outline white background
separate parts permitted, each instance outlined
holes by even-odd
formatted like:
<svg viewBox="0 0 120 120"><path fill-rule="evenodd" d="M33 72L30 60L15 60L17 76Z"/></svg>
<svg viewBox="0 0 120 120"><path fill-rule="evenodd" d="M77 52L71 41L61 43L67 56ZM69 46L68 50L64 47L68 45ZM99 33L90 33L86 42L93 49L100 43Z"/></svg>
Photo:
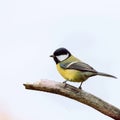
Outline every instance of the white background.
<svg viewBox="0 0 120 120"><path fill-rule="evenodd" d="M21 1L13 0L1 0L0 3L0 116L0 120L49 120L74 120L72 119L78 120L82 119L87 120L112 120L112 119L91 108L87 106L70 99L56 95L41 92L25 90L22 84L28 82L35 82L41 79L45 78L51 80L61 81L65 81L57 72L54 61L48 56L53 53L55 49L61 47L65 47L70 50L73 54L82 60L94 67L96 70L107 73L112 74L118 77L118 79L114 79L102 77L93 77L91 78L83 84L83 89L120 108L120 97L119 93L120 89L120 74L119 76L120 70L120 0L102 0L98 1L94 0L63 0L59 1L55 0L19 0ZM69 83L78 87L80 83Z"/></svg>

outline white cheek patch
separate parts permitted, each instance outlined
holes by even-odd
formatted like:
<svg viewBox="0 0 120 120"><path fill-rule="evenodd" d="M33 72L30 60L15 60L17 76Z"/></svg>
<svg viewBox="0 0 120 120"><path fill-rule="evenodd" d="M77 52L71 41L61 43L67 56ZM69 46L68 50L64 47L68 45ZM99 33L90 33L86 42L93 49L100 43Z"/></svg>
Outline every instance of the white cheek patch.
<svg viewBox="0 0 120 120"><path fill-rule="evenodd" d="M56 56L59 61L62 61L68 58L69 56L69 54L65 54L67 55L62 55Z"/></svg>

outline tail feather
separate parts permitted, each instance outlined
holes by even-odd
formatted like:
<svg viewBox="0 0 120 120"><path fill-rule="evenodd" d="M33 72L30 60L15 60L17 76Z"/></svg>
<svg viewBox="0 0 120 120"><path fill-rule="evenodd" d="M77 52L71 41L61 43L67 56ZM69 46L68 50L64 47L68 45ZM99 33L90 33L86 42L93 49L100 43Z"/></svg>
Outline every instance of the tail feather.
<svg viewBox="0 0 120 120"><path fill-rule="evenodd" d="M99 72L96 74L102 76L111 77L116 79L118 78L112 75L100 72Z"/></svg>

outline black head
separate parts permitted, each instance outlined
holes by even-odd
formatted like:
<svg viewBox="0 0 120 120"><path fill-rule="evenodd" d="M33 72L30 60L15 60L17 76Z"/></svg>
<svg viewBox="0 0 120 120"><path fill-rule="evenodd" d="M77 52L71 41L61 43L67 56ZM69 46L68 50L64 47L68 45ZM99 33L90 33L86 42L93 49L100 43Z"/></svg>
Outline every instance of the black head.
<svg viewBox="0 0 120 120"><path fill-rule="evenodd" d="M49 57L53 57L55 62L56 62L56 64L60 62L65 60L71 56L71 53L65 48L60 48L58 49L53 53L54 54Z"/></svg>

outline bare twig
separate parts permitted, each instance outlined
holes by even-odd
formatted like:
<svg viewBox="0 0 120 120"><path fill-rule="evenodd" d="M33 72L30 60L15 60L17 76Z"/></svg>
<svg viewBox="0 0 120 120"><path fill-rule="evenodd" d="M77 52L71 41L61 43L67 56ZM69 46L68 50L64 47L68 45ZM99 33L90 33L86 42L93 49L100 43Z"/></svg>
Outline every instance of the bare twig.
<svg viewBox="0 0 120 120"><path fill-rule="evenodd" d="M24 84L24 85L26 89L37 90L47 92L53 93L68 97L69 98L70 98L85 104L91 107L108 116L116 120L120 120L120 109L117 108L110 104L95 96L82 90L72 86L68 84L64 85L66 84L58 82L47 80L40 80L39 82L31 84Z"/></svg>

